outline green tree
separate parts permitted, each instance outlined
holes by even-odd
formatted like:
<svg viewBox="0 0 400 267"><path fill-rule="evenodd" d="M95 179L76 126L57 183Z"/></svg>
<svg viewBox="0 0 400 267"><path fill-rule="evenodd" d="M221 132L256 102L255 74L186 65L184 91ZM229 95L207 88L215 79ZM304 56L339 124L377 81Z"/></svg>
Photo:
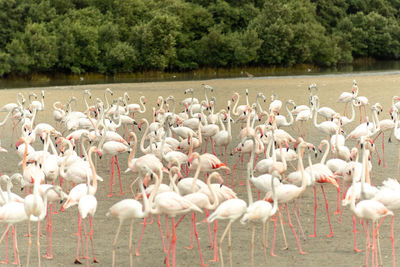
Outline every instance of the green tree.
<svg viewBox="0 0 400 267"><path fill-rule="evenodd" d="M46 27L44 23L39 24L37 23L31 23L26 26L25 33L23 39L24 43L26 44L27 52L31 57L33 61L31 67L32 68L38 71L49 71L56 64L58 57L57 52L56 39L55 35L47 31Z"/></svg>
<svg viewBox="0 0 400 267"><path fill-rule="evenodd" d="M155 69L162 70L168 67L169 63L176 57L176 51L175 46L176 42L176 38L181 26L178 19L174 16L162 14L156 14L154 18L147 23L141 24L133 28L130 43L134 44L134 48L139 52L139 57L140 67L143 69Z"/></svg>

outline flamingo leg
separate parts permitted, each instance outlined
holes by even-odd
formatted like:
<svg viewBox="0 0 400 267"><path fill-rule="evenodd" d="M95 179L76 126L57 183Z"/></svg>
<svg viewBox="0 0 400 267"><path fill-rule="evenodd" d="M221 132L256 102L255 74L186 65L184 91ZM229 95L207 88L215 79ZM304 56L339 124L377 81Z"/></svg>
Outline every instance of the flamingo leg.
<svg viewBox="0 0 400 267"><path fill-rule="evenodd" d="M309 237L315 237L317 236L316 231L316 223L317 207L317 201L316 192L316 188L314 185L313 189L314 193L314 203L315 201L314 210L314 233L313 235L309 235Z"/></svg>
<svg viewBox="0 0 400 267"><path fill-rule="evenodd" d="M140 256L139 250L141 243L144 233L147 223L147 217L145 218L144 219L141 235L135 250L135 254L136 256ZM161 233L161 228L160 231ZM163 244L164 246L164 241Z"/></svg>
<svg viewBox="0 0 400 267"><path fill-rule="evenodd" d="M225 164L227 164L227 146L225 146Z"/></svg>
<svg viewBox="0 0 400 267"><path fill-rule="evenodd" d="M191 242L190 247L185 247L190 250L193 249L193 238L194 224L195 214L193 211L191 221Z"/></svg>
<svg viewBox="0 0 400 267"><path fill-rule="evenodd" d="M396 266L395 255L394 237L394 216L392 216L391 223L391 237L392 251L393 263L393 267L395 267Z"/></svg>
<svg viewBox="0 0 400 267"><path fill-rule="evenodd" d="M255 232L255 224L253 224L252 227L251 243L251 266L253 267L254 265L254 248Z"/></svg>
<svg viewBox="0 0 400 267"><path fill-rule="evenodd" d="M113 189L112 191L113 184L114 170L115 164L115 160L113 155L111 158L111 175L110 186L111 190L109 195L106 196L108 197L112 197Z"/></svg>
<svg viewBox="0 0 400 267"><path fill-rule="evenodd" d="M366 266L368 266L369 261L369 257L370 243L369 226L369 221L366 221L366 232L367 236L366 243Z"/></svg>
<svg viewBox="0 0 400 267"><path fill-rule="evenodd" d="M120 187L120 195L123 195L122 184L121 180L121 176L119 164L117 155L115 155L115 160L118 172Z"/></svg>
<svg viewBox="0 0 400 267"><path fill-rule="evenodd" d="M302 251L301 247L300 242L294 229L293 225L291 221L290 215L288 207L288 206L287 202L285 205L286 207L288 218L288 222L291 229L296 239L296 240L300 254L302 255L306 254L306 253Z"/></svg>
<svg viewBox="0 0 400 267"><path fill-rule="evenodd" d="M92 252L93 261L94 263L98 263L97 258L96 259L95 254L93 240L93 232L94 234L93 225L93 218L90 214L89 216L90 226L90 233L88 234L90 237Z"/></svg>
<svg viewBox="0 0 400 267"><path fill-rule="evenodd" d="M78 230L77 237L78 235L77 245L76 258L74 263L77 264L81 264L80 260L79 259L79 253L80 241L82 236L81 235L81 217L78 211Z"/></svg>
<svg viewBox="0 0 400 267"><path fill-rule="evenodd" d="M28 247L27 258L27 262L26 266L29 267L30 255L31 246L32 242L31 237L31 230L30 219L28 216Z"/></svg>
<svg viewBox="0 0 400 267"><path fill-rule="evenodd" d="M160 215L158 215L157 218L157 222L161 238L161 240L163 248L164 253L168 252L167 251L167 248L166 250L164 239L162 230L161 225ZM168 228L168 223L167 226Z"/></svg>
<svg viewBox="0 0 400 267"><path fill-rule="evenodd" d="M266 267L267 265L267 243L268 237L266 236L268 232L268 229L266 234L266 224L267 223L263 222L262 231L262 244L264 256Z"/></svg>
<svg viewBox="0 0 400 267"><path fill-rule="evenodd" d="M114 240L112 244L112 267L115 267L115 254L116 246L118 238L121 228L123 222L124 221L120 220L119 225L117 229L117 232L115 236Z"/></svg>
<svg viewBox="0 0 400 267"><path fill-rule="evenodd" d="M232 252L231 237L231 227L229 227L228 236L228 250L230 263L230 267L232 267Z"/></svg>
<svg viewBox="0 0 400 267"><path fill-rule="evenodd" d="M215 156L216 156L216 154L214 146L214 142L212 137L210 137L211 147L212 145L212 151Z"/></svg>
<svg viewBox="0 0 400 267"><path fill-rule="evenodd" d="M357 248L357 232L358 232L356 228L356 219L354 214L353 216L353 226L354 242L354 248L353 250L358 253L362 251L361 250Z"/></svg>
<svg viewBox="0 0 400 267"><path fill-rule="evenodd" d="M213 242L210 226L210 224L211 223L207 222L208 229L210 242L210 248L213 248ZM210 217L209 216L209 213L207 209L205 209L206 218Z"/></svg>
<svg viewBox="0 0 400 267"><path fill-rule="evenodd" d="M243 176L244 162L244 156L242 153L240 160L241 158L241 175L239 181L241 182L238 184L243 185L244 185L244 182L241 180L243 180Z"/></svg>
<svg viewBox="0 0 400 267"><path fill-rule="evenodd" d="M199 251L199 255L201 262L201 266L207 266L209 265L205 264L203 258L201 250L200 243L197 230L196 217L196 215L193 211L194 223L194 231L196 238L197 243Z"/></svg>
<svg viewBox="0 0 400 267"><path fill-rule="evenodd" d="M285 245L284 249L283 247L282 250L286 250L288 249L288 245L285 233L283 223L284 225L283 218L282 214L280 210L280 208L278 211L279 215L280 223L283 236Z"/></svg>
<svg viewBox="0 0 400 267"><path fill-rule="evenodd" d="M222 247L221 247L223 239L224 239L231 226L232 222L233 221L229 221L229 222L226 227L222 235L220 240L219 241L218 246L219 244L219 251L221 263L221 266L223 267L224 265L222 250Z"/></svg>
<svg viewBox="0 0 400 267"><path fill-rule="evenodd" d="M214 244L213 242L214 246L214 258L211 260L209 261L213 262L217 262L219 260L218 257L218 251L217 234L218 227L217 225L218 221L214 221Z"/></svg>
<svg viewBox="0 0 400 267"><path fill-rule="evenodd" d="M341 190L340 186L338 189L337 187L337 208L335 212L334 213L335 215L339 214L340 216L341 210L340 206L341 208L340 201L341 195L340 188ZM335 179L339 186L340 182L338 178L337 178L335 178ZM343 191L343 188L342 189Z"/></svg>
<svg viewBox="0 0 400 267"><path fill-rule="evenodd" d="M238 163L240 159L239 157L233 166L232 177L232 183L231 187L234 187L234 183L235 179L234 180L235 176L235 171ZM400 165L400 142L399 144L399 167Z"/></svg>
<svg viewBox="0 0 400 267"><path fill-rule="evenodd" d="M83 221L83 225L85 240L85 249L87 257L86 258L86 265L89 266L88 246L87 237L86 224L84 219Z"/></svg>
<svg viewBox="0 0 400 267"><path fill-rule="evenodd" d="M327 200L324 188L321 184L321 189L323 193L325 201L327 214L328 221L330 230L330 234L326 236L329 237L333 237L333 232L330 220L329 209Z"/></svg>
<svg viewBox="0 0 400 267"><path fill-rule="evenodd" d="M132 218L130 226L129 239L129 253L130 267L133 267L133 258L132 247L133 237L132 239L133 231L133 225L134 221Z"/></svg>
<svg viewBox="0 0 400 267"><path fill-rule="evenodd" d="M299 214L297 212L296 205L297 207L296 203L296 199L293 203L294 203L293 207L293 211L295 215L300 231L301 237L302 235L303 240L306 240L306 238L301 224Z"/></svg>
<svg viewBox="0 0 400 267"><path fill-rule="evenodd" d="M17 241L17 237L16 226L13 226L14 234L13 233L14 244L15 258L15 262L14 260L13 264L18 264L16 265L20 266L19 249L18 251Z"/></svg>
<svg viewBox="0 0 400 267"><path fill-rule="evenodd" d="M278 255L274 254L275 241L276 237L277 219L275 214L274 225L273 238L271 252L270 251L271 256L276 256Z"/></svg>
<svg viewBox="0 0 400 267"><path fill-rule="evenodd" d="M6 242L6 257L5 261L0 262L3 263L8 263L7 249L8 245L8 237L9 229L10 225L8 224L6 229L3 233L0 239L0 244L6 235L7 235Z"/></svg>

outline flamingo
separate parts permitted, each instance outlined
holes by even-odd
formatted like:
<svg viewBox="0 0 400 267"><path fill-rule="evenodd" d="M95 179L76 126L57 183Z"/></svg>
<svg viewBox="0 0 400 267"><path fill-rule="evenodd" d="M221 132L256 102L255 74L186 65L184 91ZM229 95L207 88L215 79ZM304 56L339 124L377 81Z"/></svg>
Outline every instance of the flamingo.
<svg viewBox="0 0 400 267"><path fill-rule="evenodd" d="M349 102L353 102L352 101L358 94L358 86L356 81L354 79L353 81L352 92L343 92L339 97L336 102L339 103L345 103L344 115L346 116L346 108Z"/></svg>
<svg viewBox="0 0 400 267"><path fill-rule="evenodd" d="M230 115L231 111L230 107L231 103L229 100L227 109L228 111L226 119L227 119L227 129L225 129L225 127L222 121L221 117L219 117L219 121L221 126L221 130L214 136L214 145L217 147L221 147L221 153L219 154L222 154L222 147L224 147L225 151L225 164L227 164L227 157L226 159L227 153L227 148L229 144L230 144L232 140L231 123L231 117Z"/></svg>
<svg viewBox="0 0 400 267"><path fill-rule="evenodd" d="M102 138L98 146L98 151L105 155L110 155L111 157L111 166L110 170L111 174L110 186L111 190L109 195L106 196L111 198L113 194L112 189L114 175L114 171L115 165L116 164L118 172L120 187L120 195L123 195L122 185L121 178L120 170L118 161L118 157L117 155L125 152L129 152L130 147L120 142L115 141L111 141L105 142L105 138L106 134L104 133Z"/></svg>
<svg viewBox="0 0 400 267"><path fill-rule="evenodd" d="M24 205L24 209L27 217L28 223L28 230L29 242L27 256L27 262L26 266L28 267L30 262L30 251L32 242L30 232L31 234L31 220L37 220L37 237L38 259L38 266L41 266L41 262L40 260L41 256L40 251L40 221L43 220L47 213L46 209L47 205L47 193L49 190L53 190L61 196L63 196L62 192L60 187L56 186L51 187L47 189L44 195L44 200L39 195L39 190L40 180L35 176L34 184L33 193L25 197ZM31 216L35 216L32 219Z"/></svg>
<svg viewBox="0 0 400 267"><path fill-rule="evenodd" d="M200 102L199 101L197 98L194 98L194 90L193 88L189 88L184 91L185 96L187 94L191 94L191 97L186 98L180 102L181 104L185 106L186 105L190 105L192 103L196 104Z"/></svg>
<svg viewBox="0 0 400 267"><path fill-rule="evenodd" d="M233 102L237 101L236 102L232 110L232 114L236 115L234 116L238 116L240 115L246 110L249 105L248 94L248 89L246 89L246 105L242 105L238 106L238 105L240 98L240 96L236 91L233 95L231 101L232 99L232 103Z"/></svg>
<svg viewBox="0 0 400 267"><path fill-rule="evenodd" d="M355 201L355 196L351 200L350 207L351 211L360 219L369 220L372 222L372 232L373 230L372 239L372 264L375 265L375 261L377 266L377 255L374 262L374 257L377 253L376 242L376 238L377 232L385 217L389 215L394 216L393 212L386 207L380 202L375 199L365 199L358 202L356 206ZM368 221L367 220L366 227L367 231L366 248L367 246L366 255L366 264L368 267L369 257L369 248L371 244L370 241ZM352 186L353 196L355 193L355 180L353 180ZM364 161L367 159L369 151L365 150L366 151ZM375 227L375 223L382 218L380 223Z"/></svg>
<svg viewBox="0 0 400 267"><path fill-rule="evenodd" d="M282 101L278 100L276 94L272 94L271 97L271 102L269 106L269 112L271 112L275 114L279 115L281 107L282 107Z"/></svg>
<svg viewBox="0 0 400 267"><path fill-rule="evenodd" d="M302 251L300 243L291 221L287 203L293 201L299 197L305 191L307 184L307 180L302 160L304 151L307 145L301 138L298 148L298 155L299 167L302 179L301 186L299 187L295 185L291 184L281 184L275 188L275 194L277 195L277 199L278 203L285 204L286 209L288 217L289 225L296 239L298 247L300 254L306 254ZM274 252L275 241L276 223L275 221L274 230L274 236L272 246L271 255L275 256ZM270 191L264 199L269 201L272 199ZM284 234L285 248L287 250L287 244L285 235ZM283 228L282 224L282 217L280 214L280 219L282 228Z"/></svg>
<svg viewBox="0 0 400 267"><path fill-rule="evenodd" d="M222 267L224 266L224 261L222 253L222 243L227 233L228 233L228 247L230 263L230 266L232 266L232 259L231 236L231 224L241 217L245 213L247 209L247 205L244 200L237 198L233 198L235 199L230 199L225 201L219 205L217 209L207 218L207 222L210 223L216 220L227 220L229 221L218 243L219 251L220 258Z"/></svg>
<svg viewBox="0 0 400 267"><path fill-rule="evenodd" d="M112 266L115 267L115 259L116 247L118 238L122 225L125 220L130 219L131 221L129 238L130 236L129 245L129 250L130 266L133 267L132 246L132 239L133 225L134 219L140 219L145 218L149 215L150 211L150 207L154 198L155 189L150 196L150 202L143 186L143 181L141 178L139 186L143 197L143 205L138 201L134 199L125 199L118 202L109 208L109 210L106 215L107 216L111 215L119 219L119 225L113 242L112 257ZM145 178L146 180L151 173L147 173ZM134 184L132 182L131 186ZM144 205L144 210L142 209Z"/></svg>
<svg viewBox="0 0 400 267"><path fill-rule="evenodd" d="M17 179L21 184L21 189L25 184L22 175L18 173L14 173L10 178L8 175L3 175L0 177L0 181L7 181L7 195L0 189L1 201L2 201L0 209L0 222L7 223L7 227L5 231L0 239L0 244L3 239L5 234L7 235L6 240L6 259L1 263L8 263L8 256L7 252L8 246L8 239L9 227L12 227L13 242L14 250L14 260L13 264L18 264L20 267L19 253L17 245L15 223L23 221L27 219L26 214L24 210L24 199L11 192L12 185L13 187L12 180Z"/></svg>
<svg viewBox="0 0 400 267"><path fill-rule="evenodd" d="M273 205L266 201L260 200L253 202L252 194L251 192L250 181L252 177L252 169L254 158L254 153L253 151L250 160L247 166L247 178L246 184L248 199L249 204L246 211L240 221L243 224L249 222L253 223L252 228L251 253L251 266L254 266L254 245L255 227L255 223L260 222L262 223L262 243L265 261L267 265L267 244L265 239L266 235L265 230L265 225L267 221L275 214L277 210L278 204L277 194L275 192L275 186L274 182L275 178L279 178L280 176L278 172L274 171L270 180L270 185L272 189L273 197ZM255 144L254 136L247 137L253 139L253 144ZM255 145L253 145L254 151L255 149Z"/></svg>
<svg viewBox="0 0 400 267"><path fill-rule="evenodd" d="M330 220L328 203L327 201L323 184L330 183L336 187L339 191L339 186L337 182L334 178L332 171L325 165L325 162L329 152L329 142L326 140L322 140L320 143L326 145L326 149L320 163L312 164L310 155L308 155L309 166L305 170L311 175L313 183L314 197L315 204L314 207L314 234L309 237L316 237L316 213L317 207L316 188L316 184L320 184L324 196L327 213L328 221L330 230L330 234L326 235L329 237L333 237L333 232Z"/></svg>
<svg viewBox="0 0 400 267"><path fill-rule="evenodd" d="M97 207L97 200L95 196L97 189L97 184L96 171L92 159L92 154L95 152L101 155L101 151L96 146L92 146L89 150L88 156L89 166L90 164L91 174L92 186L90 186L90 182L89 173L87 175L87 192L79 200L78 205L78 209L80 216L83 220L88 216L90 221L90 232L86 233L85 221L83 222L86 244L87 266L88 264L87 237L88 234L90 237L92 248L92 255L94 263L98 263L97 259L96 259L94 250L93 241L93 217L96 211Z"/></svg>
<svg viewBox="0 0 400 267"><path fill-rule="evenodd" d="M222 185L223 180L220 174L214 171L207 179L207 185L208 189L211 193L211 198L210 196L201 191L193 192L184 196L185 199L193 203L201 209L210 210L214 210L218 207L219 201L217 195L214 189L211 185L211 179L217 179ZM203 259L200 246L200 242L198 236L196 222L196 214L194 211L192 214L192 223L191 228L193 233L193 228L195 234L198 246L201 263L201 266L206 266ZM193 190L195 187L197 179L193 179L192 186ZM191 243L191 249L193 246Z"/></svg>
<svg viewBox="0 0 400 267"><path fill-rule="evenodd" d="M178 194L174 192L164 192L157 195L154 200L154 204L150 211L153 214L166 214L171 217L172 229L172 233L171 242L169 246L167 254L166 261L167 266L169 266L169 256L172 249L172 266L175 267L176 265L175 259L176 251L176 239L177 241L176 231L175 216L186 213L192 211L196 211L202 213L202 210L195 205ZM160 178L155 173L156 182L156 186L154 190L157 192L161 182L163 173L159 168Z"/></svg>

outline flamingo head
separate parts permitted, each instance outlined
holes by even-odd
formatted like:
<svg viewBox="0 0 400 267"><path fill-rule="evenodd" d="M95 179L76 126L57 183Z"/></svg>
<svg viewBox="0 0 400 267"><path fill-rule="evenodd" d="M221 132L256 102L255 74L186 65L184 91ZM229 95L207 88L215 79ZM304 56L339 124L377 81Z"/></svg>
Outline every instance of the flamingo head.
<svg viewBox="0 0 400 267"><path fill-rule="evenodd" d="M99 149L95 149L95 151L98 155L101 160L103 154L101 150Z"/></svg>
<svg viewBox="0 0 400 267"><path fill-rule="evenodd" d="M232 96L231 99L233 103L235 100L239 95L236 91Z"/></svg>

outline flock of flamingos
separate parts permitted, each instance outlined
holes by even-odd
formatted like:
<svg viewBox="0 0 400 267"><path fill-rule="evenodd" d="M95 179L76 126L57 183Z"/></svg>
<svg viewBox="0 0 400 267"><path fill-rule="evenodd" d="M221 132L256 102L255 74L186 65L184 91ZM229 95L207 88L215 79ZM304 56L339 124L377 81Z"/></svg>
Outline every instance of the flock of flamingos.
<svg viewBox="0 0 400 267"><path fill-rule="evenodd" d="M304 236L300 218L301 198L307 187L313 187L315 200L317 186L321 188L325 199L330 236L333 236L324 186L334 186L337 191L336 213L340 216L345 207L353 212L354 251L358 252L356 224L360 222L366 236L365 265L380 266L382 258L379 241L379 228L386 216L392 216L392 258L395 267L395 251L393 233L393 211L400 207L400 185L396 179L387 178L381 185L374 185L371 178L372 160L377 159L385 166L384 151L380 156L376 149L377 137L386 133L400 141L398 115L400 107L400 97L394 96L390 110L391 119L378 120L383 107L378 103L370 104L367 98L359 95L358 83L354 80L351 86L336 99L344 105L342 114L326 106L321 107L316 84L308 86L308 102L298 106L292 99L283 103L275 94L270 100L262 93L258 93L254 103L249 98L247 89L245 96L235 92L231 98L217 100L224 103L225 109L216 110L216 99L211 86L203 84L204 99L196 99L192 88L185 90L186 98L178 103L173 96L152 100L153 107L147 109L145 96L140 96L140 104L131 104L129 95L115 96L110 88L104 91L104 98L93 99L89 90L83 90L84 111L76 111L77 98L71 97L66 103L56 102L52 104L54 120L52 124L36 121L36 115L49 107L45 101L45 91L40 96L30 93L27 100L21 92L16 97L17 103L5 104L0 110L7 116L0 124L3 128L8 120L23 170L10 176L2 174L0 182L6 185L6 191L0 187L0 221L7 225L0 242L11 232L15 259L12 263L20 265L15 224L27 221L29 238L26 266L29 266L32 242L31 223L37 223L37 263L32 264L39 267L42 256L40 250L41 221L46 220L47 240L47 252L44 258L53 259L52 240L52 221L58 201L62 203L61 211L78 206L78 226L75 264L97 262L93 226L97 205L96 191L100 180L110 193L107 197L113 197L113 184L119 184L119 191L123 195L119 154L129 153L126 172L134 173L135 180L131 184L132 198L123 199L110 207L107 216L118 218L119 223L112 246L112 266L118 265L117 252L120 258L125 254L116 250L121 227L126 220L130 221L129 262L133 267L133 249L137 256L146 226L157 219L166 266L176 266L177 228L187 213L191 218L191 248L196 238L200 265L204 266L210 263L203 259L197 228L198 223L208 223L208 236L204 237L214 252L210 262L219 262L224 267L223 242L227 236L230 267L232 266L231 225L237 223L252 225L250 263L254 266L255 233L257 223L262 225L262 249L266 266L268 253L274 255L276 231L279 222L286 248L287 244L284 227L289 226L297 242L299 254L303 254L301 241ZM111 158L110 177L100 177L97 173L94 161L103 156ZM141 235L134 250L132 233L135 218L144 223ZM317 145L307 142L310 126L318 129L321 141ZM11 193L15 180L25 189L25 195ZM227 154L238 155L238 159L233 166L227 166ZM273 221L272 243L268 245L268 221ZM166 216L167 236L162 233L160 215ZM229 221L218 239L218 223L222 220ZM247 190L248 200L237 198L237 191ZM351 139L358 145L350 149L345 143ZM322 159L315 164L318 150L323 152ZM144 118L149 110L153 119L149 122ZM316 236L316 202L314 216L314 236ZM43 150L34 150L33 145L38 146L43 141ZM253 200L252 190L257 190L258 200ZM182 113L175 112L175 106L185 109ZM296 135L288 133L285 129L290 128ZM85 220L91 224L87 230ZM352 128L356 119L358 127ZM236 145L231 140L240 140ZM140 147L140 156L135 154Z"/></svg>

